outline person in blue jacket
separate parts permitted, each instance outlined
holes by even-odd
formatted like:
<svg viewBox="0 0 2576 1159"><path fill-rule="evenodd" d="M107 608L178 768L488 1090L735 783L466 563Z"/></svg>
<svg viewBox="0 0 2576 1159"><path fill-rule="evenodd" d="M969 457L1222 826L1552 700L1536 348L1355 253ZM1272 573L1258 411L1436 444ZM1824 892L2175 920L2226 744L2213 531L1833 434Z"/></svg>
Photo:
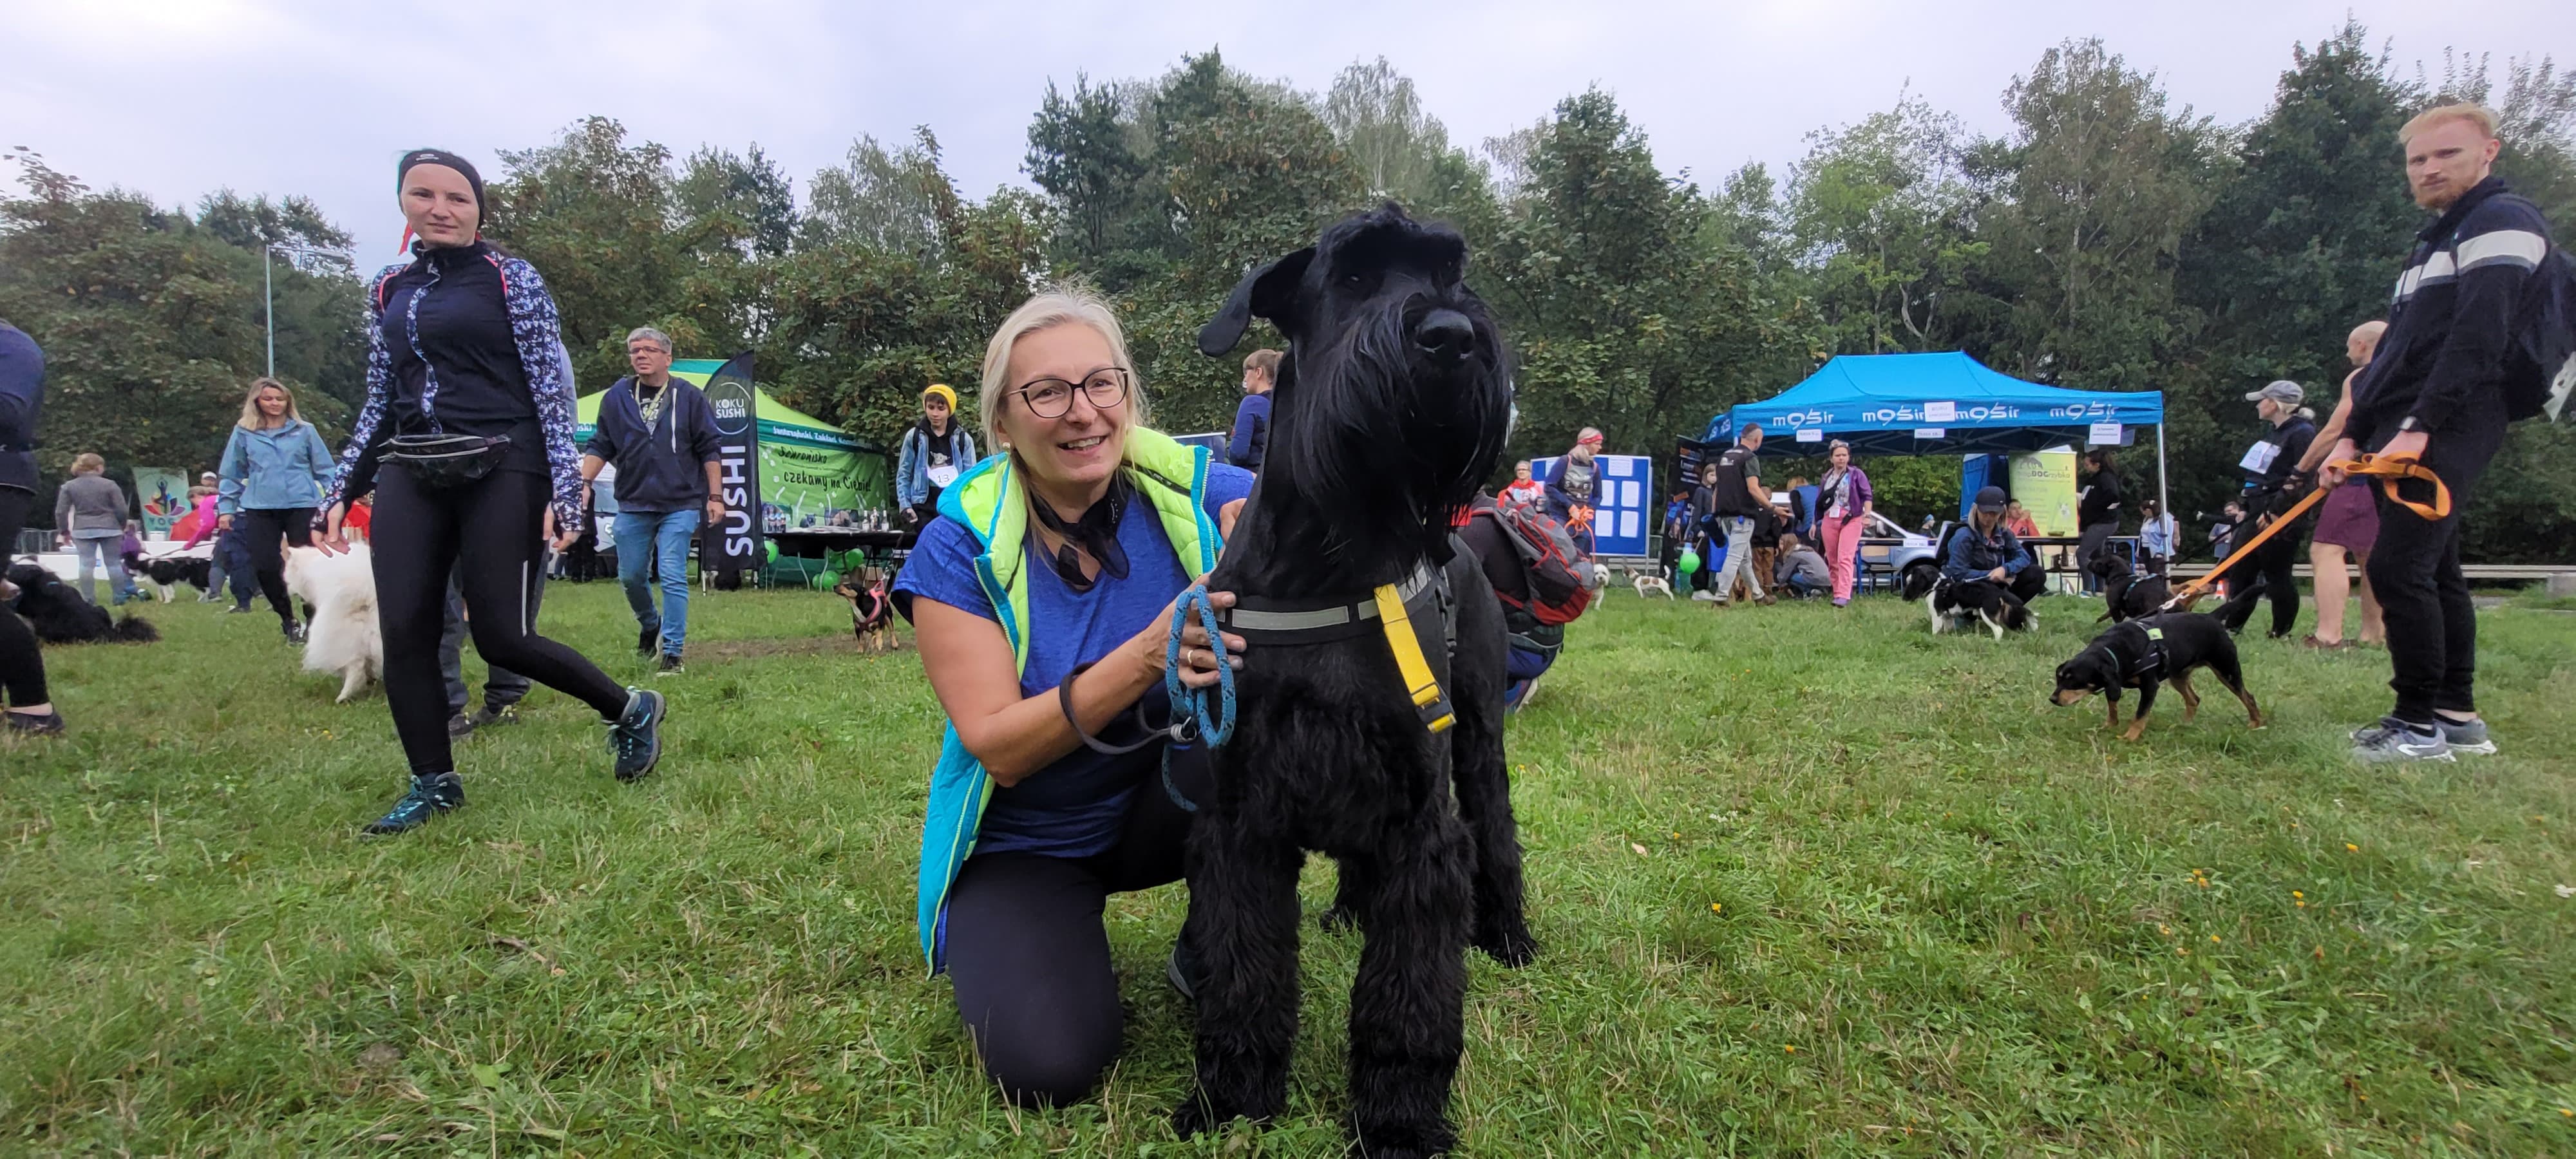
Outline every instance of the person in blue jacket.
<svg viewBox="0 0 2576 1159"><path fill-rule="evenodd" d="M35 501L37 430L44 390L44 356L35 342L25 333L0 320L0 550L13 550L23 520ZM64 732L64 722L50 702L44 666L36 638L25 620L0 606L0 701L7 732L13 735L52 735Z"/></svg>
<svg viewBox="0 0 2576 1159"><path fill-rule="evenodd" d="M1277 349L1259 349L1246 356L1242 385L1245 396L1239 405L1227 448L1227 462L1257 474L1266 455L1271 413L1271 392L1275 386L1277 370L1283 356Z"/></svg>
<svg viewBox="0 0 2576 1159"><path fill-rule="evenodd" d="M333 453L312 424L301 419L292 393L276 379L255 379L223 452L217 475L219 528L236 533L248 552L259 589L279 619L286 638L301 642L303 635L284 581L283 545L310 546L317 508L337 469Z"/></svg>
<svg viewBox="0 0 2576 1159"><path fill-rule="evenodd" d="M923 671L950 722L928 793L916 917L930 967L950 974L956 1004L987 1073L1014 1103L1061 1103L1085 1096L1121 1050L1123 1014L1103 911L1107 895L1179 882L1190 815L1173 797L1207 781L1204 747L1170 744L1166 677L1175 602L1207 575L1254 477L1146 426L1146 406L1113 309L1085 292L1045 292L1017 308L988 342L980 397L982 428L996 451L948 487L894 586L895 609L914 624ZM1220 678L1209 639L1193 623L1177 648L1181 683L1203 689ZM1166 972L1186 994L1194 981L1187 954L1177 947ZM1231 594L1210 593L1216 607L1231 607Z"/></svg>
<svg viewBox="0 0 2576 1159"><path fill-rule="evenodd" d="M2025 603L2044 593L2047 576L2014 535L2002 526L2008 500L2003 488L1988 485L1978 492L1970 521L1954 530L1944 547L1941 573L1960 584L1989 583L2003 588Z"/></svg>
<svg viewBox="0 0 2576 1159"><path fill-rule="evenodd" d="M923 417L905 432L899 443L896 480L897 498L903 518L916 531L936 516L939 494L978 460L975 438L955 417L958 401L953 387L935 382L926 388L921 398Z"/></svg>

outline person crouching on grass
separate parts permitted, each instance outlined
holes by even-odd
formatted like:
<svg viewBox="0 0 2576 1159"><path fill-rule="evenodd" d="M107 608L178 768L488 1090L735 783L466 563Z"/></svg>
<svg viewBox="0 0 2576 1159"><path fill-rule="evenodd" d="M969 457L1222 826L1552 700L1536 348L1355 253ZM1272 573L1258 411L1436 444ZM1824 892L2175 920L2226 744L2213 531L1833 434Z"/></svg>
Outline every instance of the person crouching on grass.
<svg viewBox="0 0 2576 1159"><path fill-rule="evenodd" d="M583 484L573 438L574 409L555 305L536 269L479 238L484 186L471 164L442 150L406 153L398 167L397 198L416 240L411 261L384 270L369 286L367 395L324 501L323 550L346 551L344 527L352 498L374 491L386 527L370 541L382 637L386 699L410 770L409 791L366 831L400 834L465 803L447 728L448 708L437 656L448 578L461 565L462 594L476 648L485 660L572 695L600 712L619 781L638 780L658 763L665 704L656 691L622 688L574 650L536 634L526 606L545 540L567 549L580 531ZM408 461L402 441L435 435L481 439L469 465L446 469L425 455Z"/></svg>
<svg viewBox="0 0 2576 1159"><path fill-rule="evenodd" d="M1970 521L1953 531L1943 551L1941 573L1960 584L1989 583L2005 589L2025 604L2039 597L2046 589L2046 575L2013 534L2002 526L2007 500L2001 487L1987 486L1978 491Z"/></svg>
<svg viewBox="0 0 2576 1159"><path fill-rule="evenodd" d="M1084 292L1045 292L1016 309L990 339L982 368L981 427L996 453L962 475L944 497L893 587L897 610L914 624L924 673L950 721L926 809L918 914L922 948L934 970L945 969L985 1070L1014 1103L1053 1104L1084 1098L1120 1051L1123 1015L1102 914L1106 895L1181 881L1189 817L1166 790L1164 776L1185 789L1207 778L1204 748L1173 749L1158 731L1177 709L1165 700L1165 667L1175 602L1212 568L1254 479L1151 429L1119 324L1109 305ZM1193 623L1181 639L1182 683L1204 689L1220 678L1206 635ZM1192 973L1178 945L1166 973L1186 992ZM1231 593L1211 593L1216 608L1232 607Z"/></svg>
<svg viewBox="0 0 2576 1159"><path fill-rule="evenodd" d="M606 465L614 462L615 540L620 546L618 576L639 625L638 655L653 656L658 638L660 658L657 676L682 672L690 589L688 555L699 528L719 524L725 513L720 478L719 441L710 406L701 390L669 373L674 348L667 333L646 326L631 331L626 344L633 373L614 384L602 399L594 432L580 464L584 494ZM647 570L658 570L662 606L657 612Z"/></svg>

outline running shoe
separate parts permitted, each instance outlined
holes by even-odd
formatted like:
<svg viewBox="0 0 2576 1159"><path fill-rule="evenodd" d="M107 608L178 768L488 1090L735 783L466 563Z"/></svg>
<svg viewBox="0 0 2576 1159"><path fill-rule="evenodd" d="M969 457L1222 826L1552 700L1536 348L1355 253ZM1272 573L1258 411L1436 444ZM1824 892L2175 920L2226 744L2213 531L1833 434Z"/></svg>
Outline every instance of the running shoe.
<svg viewBox="0 0 2576 1159"><path fill-rule="evenodd" d="M610 725L609 742L614 758L615 777L621 782L631 782L648 775L658 762L662 747L658 731L666 713L666 702L661 693L645 689L629 688L630 700L624 713Z"/></svg>
<svg viewBox="0 0 2576 1159"><path fill-rule="evenodd" d="M2498 751L2483 719L2458 721L2436 715L2436 722L2443 739L2452 752L2479 755L2492 755Z"/></svg>
<svg viewBox="0 0 2576 1159"><path fill-rule="evenodd" d="M2385 718L2376 726L2355 731L2352 757L2366 763L2393 763L2417 761L2456 762L2451 748L2438 729L2422 729L2394 717Z"/></svg>
<svg viewBox="0 0 2576 1159"><path fill-rule="evenodd" d="M5 716L7 732L19 735L62 735L66 730L66 723L58 711L40 715L17 712L0 713Z"/></svg>
<svg viewBox="0 0 2576 1159"><path fill-rule="evenodd" d="M461 780L457 774L448 772L436 774L414 774L409 790L388 813L368 825L363 832L372 835L389 835L402 833L423 825L435 815L461 807L464 803Z"/></svg>

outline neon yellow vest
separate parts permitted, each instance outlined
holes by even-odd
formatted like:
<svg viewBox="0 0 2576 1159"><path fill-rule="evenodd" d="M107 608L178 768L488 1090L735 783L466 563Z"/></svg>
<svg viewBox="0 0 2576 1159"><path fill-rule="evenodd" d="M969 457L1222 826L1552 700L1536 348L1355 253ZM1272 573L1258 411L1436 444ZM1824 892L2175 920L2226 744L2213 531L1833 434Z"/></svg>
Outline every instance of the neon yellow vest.
<svg viewBox="0 0 2576 1159"><path fill-rule="evenodd" d="M1028 496L1015 459L1003 452L976 463L941 494L939 513L966 525L983 550L973 561L978 581L1013 648L1015 671L1024 671L1028 654L1028 603L1025 579ZM978 760L965 750L952 724L946 729L940 758L932 772L918 884L917 917L922 948L933 971L940 969L948 892L974 847L981 818L995 785ZM1222 540L1217 526L1204 510L1211 453L1148 429L1131 427L1126 436L1124 463L1128 478L1152 506L1183 570L1195 583L1213 569Z"/></svg>

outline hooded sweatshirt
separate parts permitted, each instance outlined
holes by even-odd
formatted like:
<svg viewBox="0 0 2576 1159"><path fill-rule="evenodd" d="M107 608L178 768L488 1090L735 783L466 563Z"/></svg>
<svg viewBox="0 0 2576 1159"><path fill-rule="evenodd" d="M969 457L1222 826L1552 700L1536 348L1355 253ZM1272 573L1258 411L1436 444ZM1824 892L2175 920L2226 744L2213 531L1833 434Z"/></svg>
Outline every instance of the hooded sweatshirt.
<svg viewBox="0 0 2576 1159"><path fill-rule="evenodd" d="M614 494L620 512L663 514L698 509L708 498L705 465L718 459L719 440L708 401L696 386L674 376L664 385L656 416L648 425L633 376L620 379L601 400L596 428L585 452L615 465Z"/></svg>
<svg viewBox="0 0 2576 1159"><path fill-rule="evenodd" d="M0 321L0 486L30 492L36 490L36 431L43 396L44 360L41 350L24 332Z"/></svg>

